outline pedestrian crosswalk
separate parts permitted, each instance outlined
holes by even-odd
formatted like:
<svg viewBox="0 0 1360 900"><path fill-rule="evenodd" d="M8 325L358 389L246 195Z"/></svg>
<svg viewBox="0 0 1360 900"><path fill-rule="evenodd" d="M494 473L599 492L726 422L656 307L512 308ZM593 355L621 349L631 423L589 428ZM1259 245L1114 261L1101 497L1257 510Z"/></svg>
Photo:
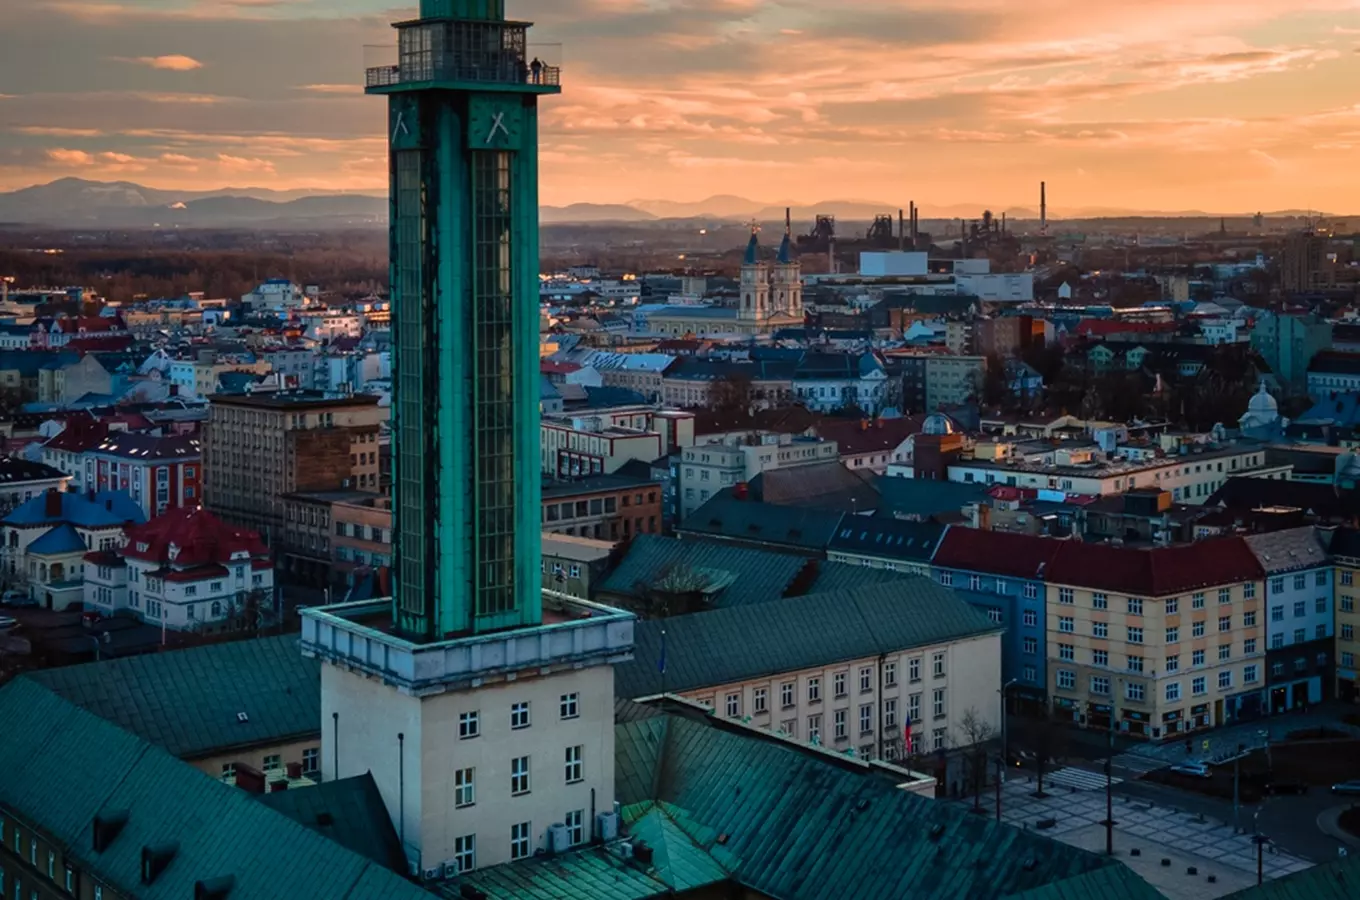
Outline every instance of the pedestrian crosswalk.
<svg viewBox="0 0 1360 900"><path fill-rule="evenodd" d="M1080 790L1104 790L1106 786L1106 779L1105 774L1075 767L1067 767L1045 775L1044 780L1045 787L1065 787ZM1123 779L1113 776L1110 783L1115 784L1122 783Z"/></svg>
<svg viewBox="0 0 1360 900"><path fill-rule="evenodd" d="M1115 755L1112 759L1112 765L1114 769L1132 773L1135 778L1160 770L1172 765L1171 761L1135 752L1126 752Z"/></svg>

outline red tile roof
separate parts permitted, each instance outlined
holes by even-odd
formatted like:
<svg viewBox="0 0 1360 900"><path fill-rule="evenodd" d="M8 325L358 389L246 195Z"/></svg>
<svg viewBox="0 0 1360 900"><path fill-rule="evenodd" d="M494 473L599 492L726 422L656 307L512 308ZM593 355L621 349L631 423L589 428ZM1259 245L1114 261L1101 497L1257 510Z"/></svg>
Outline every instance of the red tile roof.
<svg viewBox="0 0 1360 900"><path fill-rule="evenodd" d="M178 569L186 569L227 563L237 553L244 552L253 558L265 558L269 552L256 532L231 527L211 513L201 508L179 508L170 510L143 525L131 526L125 529L128 541L122 552L125 557L150 562L156 562ZM172 559L172 546L178 550Z"/></svg>
<svg viewBox="0 0 1360 900"><path fill-rule="evenodd" d="M1017 533L982 530L952 525L947 530L932 560L932 565L1026 579L1048 579L1047 570L1059 549L1066 541Z"/></svg>
<svg viewBox="0 0 1360 900"><path fill-rule="evenodd" d="M825 419L817 425L816 431L823 438L836 441L841 457L895 449L908 437L921 431L925 415L886 419L878 419L873 421L854 419Z"/></svg>
<svg viewBox="0 0 1360 900"><path fill-rule="evenodd" d="M1161 597L1215 586L1262 579L1265 573L1246 542L1237 536L1199 541L1194 544L1162 548L1142 549L1065 541L1048 568L1046 578L1048 582L1136 596Z"/></svg>
<svg viewBox="0 0 1360 900"><path fill-rule="evenodd" d="M574 363L549 360L544 359L540 361L540 374L568 374L578 371L582 368L579 364Z"/></svg>
<svg viewBox="0 0 1360 900"><path fill-rule="evenodd" d="M91 449L105 440L109 433L108 423L92 421L87 416L71 417L63 430L43 445L45 449L80 453Z"/></svg>
<svg viewBox="0 0 1360 900"><path fill-rule="evenodd" d="M1105 336L1126 333L1170 333L1176 331L1177 325L1173 322L1133 322L1114 319L1082 319L1072 333L1082 336Z"/></svg>

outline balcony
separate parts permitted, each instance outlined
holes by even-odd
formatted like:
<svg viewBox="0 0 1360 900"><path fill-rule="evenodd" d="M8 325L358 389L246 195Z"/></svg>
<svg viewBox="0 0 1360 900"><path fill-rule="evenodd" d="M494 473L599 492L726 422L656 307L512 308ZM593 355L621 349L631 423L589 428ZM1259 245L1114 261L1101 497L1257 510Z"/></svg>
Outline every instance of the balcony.
<svg viewBox="0 0 1360 900"><path fill-rule="evenodd" d="M523 87L541 87L554 94L560 85L561 68L542 57L557 54L551 44L532 47L526 41L527 23L444 20L423 20L397 25L399 38L394 58L391 46L365 49L385 57L383 65L367 65L365 85L369 90L425 83L454 83L484 86Z"/></svg>

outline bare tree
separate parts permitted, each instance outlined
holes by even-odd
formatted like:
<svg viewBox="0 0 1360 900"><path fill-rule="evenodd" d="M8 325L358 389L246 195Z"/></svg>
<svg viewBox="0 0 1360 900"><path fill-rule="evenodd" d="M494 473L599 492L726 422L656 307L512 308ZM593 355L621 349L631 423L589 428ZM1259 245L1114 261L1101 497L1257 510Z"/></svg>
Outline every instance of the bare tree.
<svg viewBox="0 0 1360 900"><path fill-rule="evenodd" d="M996 728L974 707L969 707L964 713L960 721L959 728L962 735L969 768L969 777L972 784L974 796L974 812L982 812L980 797L986 779L987 757L986 743L996 736Z"/></svg>
<svg viewBox="0 0 1360 900"><path fill-rule="evenodd" d="M714 381L709 388L709 407L715 410L749 412L752 403L753 385L751 377L744 373L732 373Z"/></svg>

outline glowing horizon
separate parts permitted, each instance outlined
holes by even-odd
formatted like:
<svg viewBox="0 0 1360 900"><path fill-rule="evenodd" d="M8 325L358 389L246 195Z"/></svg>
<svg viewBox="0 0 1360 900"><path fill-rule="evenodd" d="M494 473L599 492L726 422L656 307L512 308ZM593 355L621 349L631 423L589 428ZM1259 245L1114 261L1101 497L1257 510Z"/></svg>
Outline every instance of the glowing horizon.
<svg viewBox="0 0 1360 900"><path fill-rule="evenodd" d="M910 197L923 206L1037 207L1037 181L1049 181L1051 215L1088 208L1241 212L1285 209L1360 210L1360 0L1087 0L897 0L618 0L507 0L510 16L537 22L538 54L563 66L564 95L544 104L541 200L545 204L695 201L723 194L769 203ZM7 14L8 51L0 60L0 191L70 176L181 190L214 190L228 185L293 190L382 192L386 186L384 104L359 90L368 45L394 46L390 23L412 12L365 0L48 0Z"/></svg>

